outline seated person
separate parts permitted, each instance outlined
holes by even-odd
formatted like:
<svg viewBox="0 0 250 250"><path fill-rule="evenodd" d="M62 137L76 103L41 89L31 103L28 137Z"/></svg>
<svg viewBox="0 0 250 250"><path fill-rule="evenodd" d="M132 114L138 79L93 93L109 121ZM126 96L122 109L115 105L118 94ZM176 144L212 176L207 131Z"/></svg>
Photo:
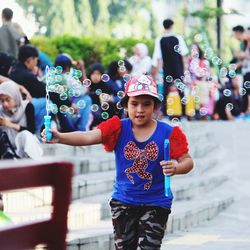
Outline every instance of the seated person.
<svg viewBox="0 0 250 250"><path fill-rule="evenodd" d="M13 81L7 81L0 84L0 127L2 131L5 131L12 146L16 150L16 154L21 158L25 158L40 159L42 155L42 149L37 138L34 136L35 130L35 125L34 108L32 104L27 100L23 100L17 86Z"/></svg>

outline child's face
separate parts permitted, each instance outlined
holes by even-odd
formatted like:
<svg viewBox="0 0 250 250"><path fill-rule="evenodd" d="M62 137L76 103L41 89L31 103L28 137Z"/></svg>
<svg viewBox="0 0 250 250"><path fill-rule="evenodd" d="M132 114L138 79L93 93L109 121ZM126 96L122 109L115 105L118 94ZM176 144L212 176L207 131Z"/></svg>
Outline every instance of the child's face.
<svg viewBox="0 0 250 250"><path fill-rule="evenodd" d="M140 95L142 96L129 97L127 105L126 110L128 113L129 117L131 120L133 125L138 126L143 126L147 125L150 122L153 112L157 110L156 109L154 105L154 101L152 97L147 95Z"/></svg>
<svg viewBox="0 0 250 250"><path fill-rule="evenodd" d="M10 112L16 107L16 103L14 99L11 97L7 95L0 94L0 103L2 104L3 108L6 112Z"/></svg>
<svg viewBox="0 0 250 250"><path fill-rule="evenodd" d="M94 70L92 74L91 73L90 78L91 82L95 84L95 83L99 83L101 80L101 74L98 70Z"/></svg>

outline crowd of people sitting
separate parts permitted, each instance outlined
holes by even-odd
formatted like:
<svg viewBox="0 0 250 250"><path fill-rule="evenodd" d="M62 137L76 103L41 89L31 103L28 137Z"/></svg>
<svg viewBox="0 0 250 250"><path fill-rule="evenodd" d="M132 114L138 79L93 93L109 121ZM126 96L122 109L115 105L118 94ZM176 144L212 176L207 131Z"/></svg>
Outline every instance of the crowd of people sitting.
<svg viewBox="0 0 250 250"><path fill-rule="evenodd" d="M173 118L192 120L221 120L249 119L250 109L249 94L250 58L249 54L250 32L245 30L241 25L233 28L234 36L242 42L241 51L237 52L228 67L221 67L217 78L211 69L209 60L198 44L194 43L190 46L189 54L185 56L184 75L177 79L170 75L165 76L159 67L155 72L154 58L149 57L147 45L142 43L135 44L133 56L124 59L111 61L106 70L100 62L96 62L85 69L84 60L74 61L71 56L63 52L58 54L53 64L48 56L29 43L27 37L20 36L17 57L9 51L0 52L0 110L1 146L8 140L19 157L39 158L42 154L38 139L43 128L44 116L49 113L52 117L52 125L57 127L59 131L66 132L79 130L84 131L92 129L102 122L115 115L121 118L126 117L126 113L122 108L119 101L123 96L126 83L132 76L144 74L152 74L158 84L159 91L165 99L160 111L156 114L158 118L166 117L171 120ZM48 64L50 70L61 69L63 77L57 81L57 85L61 85L61 91L55 91L49 90L49 102L48 98L48 81L46 68ZM81 85L77 94L71 94L72 79ZM168 85L167 92L162 91L163 85ZM80 72L75 80L74 70ZM168 20L165 24L174 24ZM6 154L5 158L13 156ZM29 143L25 143L28 139Z"/></svg>

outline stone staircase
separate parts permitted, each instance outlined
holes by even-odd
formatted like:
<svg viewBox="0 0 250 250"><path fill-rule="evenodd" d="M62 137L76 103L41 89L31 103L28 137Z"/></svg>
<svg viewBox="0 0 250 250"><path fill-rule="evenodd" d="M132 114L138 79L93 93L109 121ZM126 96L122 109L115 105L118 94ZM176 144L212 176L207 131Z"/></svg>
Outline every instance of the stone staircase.
<svg viewBox="0 0 250 250"><path fill-rule="evenodd" d="M69 230L68 239L68 250L74 250L78 249L85 250L109 250L113 249L113 238L111 221L108 202L112 192L115 173L114 168L114 158L113 154L104 152L101 145L97 145L84 147L74 147L63 145L48 145L44 145L45 154L48 158L56 156L59 159L72 161L75 164L72 191L72 202L70 206L68 217ZM220 212L228 207L234 201L233 197L230 193L224 191L229 189L229 178L221 164L224 160L226 156L221 144L216 140L217 124L210 122L183 122L182 126L188 137L190 147L190 151L195 163L194 169L187 175L171 177L171 187L175 198L173 204L171 216L169 217L167 233L175 233L179 230L184 230L212 219ZM45 218L50 216L51 189L46 187L42 188L9 193L4 195L5 211L12 218L14 222L27 221L40 218Z"/></svg>

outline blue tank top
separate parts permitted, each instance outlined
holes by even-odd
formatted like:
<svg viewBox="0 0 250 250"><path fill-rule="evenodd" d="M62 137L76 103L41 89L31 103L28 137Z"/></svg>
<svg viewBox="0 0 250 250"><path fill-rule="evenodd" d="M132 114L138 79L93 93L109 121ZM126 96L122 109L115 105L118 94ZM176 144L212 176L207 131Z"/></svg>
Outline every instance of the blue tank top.
<svg viewBox="0 0 250 250"><path fill-rule="evenodd" d="M135 138L132 130L131 119L123 119L121 132L115 150L116 172L116 176L112 198L116 199L127 204L138 206L158 206L166 208L171 208L173 196L166 197L164 191L164 177L160 161L164 160L164 140L168 139L173 129L173 127L161 121L157 121L157 125L155 131L149 139L143 142L138 142Z"/></svg>

